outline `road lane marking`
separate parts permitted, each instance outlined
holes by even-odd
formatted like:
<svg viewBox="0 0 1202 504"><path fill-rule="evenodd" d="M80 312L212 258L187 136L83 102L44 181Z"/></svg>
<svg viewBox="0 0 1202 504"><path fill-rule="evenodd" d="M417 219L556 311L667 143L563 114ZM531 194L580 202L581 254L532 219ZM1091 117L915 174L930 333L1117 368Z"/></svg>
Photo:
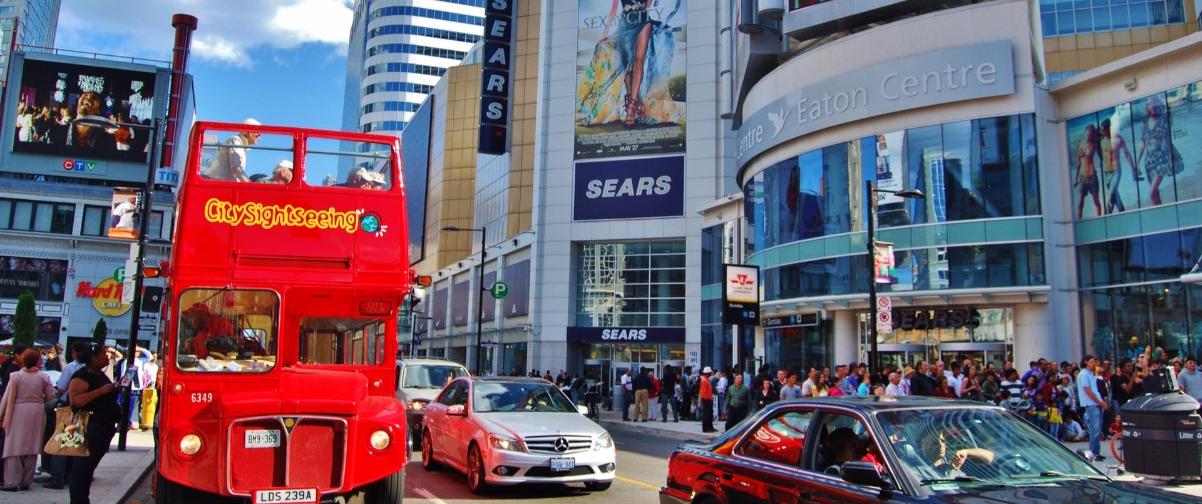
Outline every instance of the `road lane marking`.
<svg viewBox="0 0 1202 504"><path fill-rule="evenodd" d="M433 504L446 504L445 502L427 490L420 487L414 488L414 492L423 497Z"/></svg>
<svg viewBox="0 0 1202 504"><path fill-rule="evenodd" d="M620 481L638 486L657 492L661 489L659 487L645 482L621 476L616 476L615 478Z"/></svg>

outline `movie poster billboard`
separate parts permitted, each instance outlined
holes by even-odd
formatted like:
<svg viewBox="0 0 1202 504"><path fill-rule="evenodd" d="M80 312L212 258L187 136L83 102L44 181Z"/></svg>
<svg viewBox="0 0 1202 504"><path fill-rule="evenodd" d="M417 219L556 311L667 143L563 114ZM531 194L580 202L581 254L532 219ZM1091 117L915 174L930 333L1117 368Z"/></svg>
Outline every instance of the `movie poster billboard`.
<svg viewBox="0 0 1202 504"><path fill-rule="evenodd" d="M575 128L575 159L583 159L684 152L686 88L686 0L579 0L579 10Z"/></svg>
<svg viewBox="0 0 1202 504"><path fill-rule="evenodd" d="M154 73L26 59L23 68L14 125L16 132L13 148L15 152L46 154L66 157L146 163L150 133L145 129L126 126L100 127L75 122L83 116L97 116L117 123L151 125L156 77Z"/></svg>

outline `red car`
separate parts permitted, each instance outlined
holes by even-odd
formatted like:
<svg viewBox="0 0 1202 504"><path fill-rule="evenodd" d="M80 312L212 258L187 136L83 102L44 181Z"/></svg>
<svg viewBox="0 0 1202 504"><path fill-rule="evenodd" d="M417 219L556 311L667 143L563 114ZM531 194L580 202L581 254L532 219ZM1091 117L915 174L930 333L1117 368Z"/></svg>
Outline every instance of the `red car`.
<svg viewBox="0 0 1202 504"><path fill-rule="evenodd" d="M842 397L781 402L768 406L709 444L682 443L670 456L666 485L660 491L660 504L825 503L846 504L888 502L1122 503L1127 502L1190 502L1194 498L1149 487L1135 482L1111 480L1081 457L1031 424L999 407L977 402L923 398Z"/></svg>

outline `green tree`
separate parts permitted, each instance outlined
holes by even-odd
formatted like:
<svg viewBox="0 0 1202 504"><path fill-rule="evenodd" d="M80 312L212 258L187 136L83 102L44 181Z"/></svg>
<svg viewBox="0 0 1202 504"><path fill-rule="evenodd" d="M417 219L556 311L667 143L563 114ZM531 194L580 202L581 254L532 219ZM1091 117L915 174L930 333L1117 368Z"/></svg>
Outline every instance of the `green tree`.
<svg viewBox="0 0 1202 504"><path fill-rule="evenodd" d="M104 345L107 338L108 329L107 324L103 318L99 319L94 327L92 335L92 339L99 344Z"/></svg>
<svg viewBox="0 0 1202 504"><path fill-rule="evenodd" d="M14 318L14 343L24 344L30 346L34 344L37 332L37 319L34 294L27 291L19 296Z"/></svg>

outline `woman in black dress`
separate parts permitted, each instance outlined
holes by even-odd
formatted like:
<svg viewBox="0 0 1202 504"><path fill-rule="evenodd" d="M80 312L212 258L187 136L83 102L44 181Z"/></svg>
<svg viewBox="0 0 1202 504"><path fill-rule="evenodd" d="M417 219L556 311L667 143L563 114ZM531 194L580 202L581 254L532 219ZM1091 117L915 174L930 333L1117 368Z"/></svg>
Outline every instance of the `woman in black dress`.
<svg viewBox="0 0 1202 504"><path fill-rule="evenodd" d="M87 426L85 437L90 456L76 460L70 474L69 491L71 504L89 504L90 487L94 473L100 461L107 452L112 439L117 429L116 425L120 414L117 402L117 388L103 371L110 362L105 347L97 343L90 343L79 357L86 365L74 374L68 386L68 393L70 404L75 411L90 411L91 415Z"/></svg>

